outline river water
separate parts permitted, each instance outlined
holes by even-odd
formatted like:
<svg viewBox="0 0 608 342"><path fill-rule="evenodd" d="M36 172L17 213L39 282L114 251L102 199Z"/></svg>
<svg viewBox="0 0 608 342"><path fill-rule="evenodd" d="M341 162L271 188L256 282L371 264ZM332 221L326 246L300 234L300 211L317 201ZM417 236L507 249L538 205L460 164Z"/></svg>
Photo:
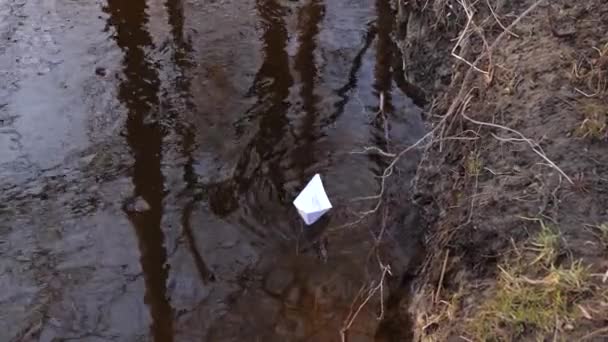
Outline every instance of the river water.
<svg viewBox="0 0 608 342"><path fill-rule="evenodd" d="M379 211L357 225L342 227L375 202L351 202L352 198L377 194L386 159L350 153L374 145L394 152L419 138L424 131L419 109L403 91L401 56L393 41L394 15L387 0L165 0L82 0L4 0L0 2L0 290L0 341L337 341L348 317L380 279L378 266L371 252L383 218ZM390 304L412 257L418 228L409 201L401 200L403 214L395 215L377 256L394 271L353 322L346 337L349 341L404 340L398 307ZM320 172L335 209L313 227L303 227L291 203L309 179ZM395 198L406 198L418 158L412 153L400 163Z"/></svg>

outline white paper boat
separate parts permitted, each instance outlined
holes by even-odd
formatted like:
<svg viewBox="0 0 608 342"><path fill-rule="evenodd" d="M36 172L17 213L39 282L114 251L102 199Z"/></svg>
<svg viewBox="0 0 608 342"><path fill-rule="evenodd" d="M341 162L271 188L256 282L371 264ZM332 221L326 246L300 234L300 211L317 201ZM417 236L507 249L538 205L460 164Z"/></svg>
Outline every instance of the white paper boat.
<svg viewBox="0 0 608 342"><path fill-rule="evenodd" d="M307 225L311 225L324 215L327 212L332 208L332 206L325 191L319 174L316 174L309 182L293 202L294 206L297 208L298 212L306 224Z"/></svg>

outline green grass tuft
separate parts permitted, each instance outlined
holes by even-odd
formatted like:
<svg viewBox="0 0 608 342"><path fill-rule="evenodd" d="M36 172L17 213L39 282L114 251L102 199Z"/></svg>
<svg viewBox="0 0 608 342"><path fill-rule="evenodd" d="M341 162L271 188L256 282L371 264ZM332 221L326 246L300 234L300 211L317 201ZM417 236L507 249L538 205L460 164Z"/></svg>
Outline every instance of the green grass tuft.
<svg viewBox="0 0 608 342"><path fill-rule="evenodd" d="M500 272L493 296L482 304L467 326L467 333L476 341L507 341L518 340L524 337L534 337L541 340L550 335L564 324L575 321L579 314L575 307L576 302L582 293L589 290L588 283L590 272L580 261L574 262L566 267L555 267L554 262L559 253L560 234L540 221L542 229L532 240L530 249L536 253L531 257L516 256L506 260L499 268Z"/></svg>

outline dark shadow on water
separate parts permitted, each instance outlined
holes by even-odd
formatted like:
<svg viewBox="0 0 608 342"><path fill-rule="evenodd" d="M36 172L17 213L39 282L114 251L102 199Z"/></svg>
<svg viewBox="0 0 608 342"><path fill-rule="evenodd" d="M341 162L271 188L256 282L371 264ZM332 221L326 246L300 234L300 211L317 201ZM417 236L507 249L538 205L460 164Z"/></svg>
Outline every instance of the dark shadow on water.
<svg viewBox="0 0 608 342"><path fill-rule="evenodd" d="M311 176L305 173L306 169L315 162L315 154L314 145L318 137L318 131L317 122L319 115L317 107L319 100L319 96L315 94L315 86L319 71L315 59L315 52L317 48L317 39L320 29L319 25L323 19L325 12L325 6L321 0L313 0L300 9L298 17L298 36L299 46L295 58L294 68L298 72L301 84L300 93L304 115L303 122L299 130L300 134L297 136L296 146L290 153L294 160L294 165L300 173L300 181L304 181L306 177Z"/></svg>
<svg viewBox="0 0 608 342"><path fill-rule="evenodd" d="M402 60L402 56L392 37L395 22L392 8L388 2L383 0L376 0L375 5L377 16L377 38L375 52L376 56L374 71L374 91L379 100L378 114L373 123L376 128L372 134L372 141L375 146L379 146L387 151L395 153L394 145L391 122L399 121L403 111L403 103L392 101L398 97L403 98L404 94L399 86L398 80L400 76L396 76L403 72L400 67ZM417 260L419 253L410 250L407 270L399 270L402 279L388 282L388 297L385 301L385 314L376 332L376 341L391 342L411 341L413 337L411 319L408 314L403 312L403 308L409 306L410 286L413 279L411 267L422 260ZM410 235L419 224L404 225L404 218L399 215L396 219L400 232L396 234L398 242L396 248L408 248L417 247L416 243L398 241L404 237L411 239ZM395 202L395 200L388 200L387 208L402 206L396 210L400 212L415 211L414 204L410 203ZM387 164L386 159L373 158L381 168L378 173L382 173ZM397 170L395 177L402 177Z"/></svg>
<svg viewBox="0 0 608 342"><path fill-rule="evenodd" d="M386 151L393 152L390 147L391 143L390 121L395 108L394 109L392 98L393 84L392 71L393 61L397 49L391 37L393 22L392 10L389 4L381 0L377 0L376 4L377 18L376 22L377 30L377 37L375 45L374 83L373 85L375 98L378 98L378 107L375 108L376 115L373 122L373 126L377 129L371 131L372 139L372 146L377 146ZM369 157L373 159L380 168L377 172L381 174L386 166L386 159L375 156Z"/></svg>
<svg viewBox="0 0 608 342"><path fill-rule="evenodd" d="M284 177L280 163L283 155L289 147L281 143L288 129L288 120L286 115L290 105L287 101L291 87L294 81L289 68L289 58L286 51L288 34L283 16L287 11L274 0L256 0L256 9L260 18L264 60L256 75L250 93L258 98L257 103L244 115L258 121L258 130L245 147L238 160L232 178L225 182L211 186L209 190L211 210L220 217L228 215L241 206L241 200L247 197L243 194L254 192L262 197L249 202L261 205L269 199L279 202L285 201L286 197L283 189ZM255 216L258 212L249 212ZM262 236L265 232L258 231Z"/></svg>
<svg viewBox="0 0 608 342"><path fill-rule="evenodd" d="M323 125L328 126L337 121L343 114L347 104L350 100L352 91L356 89L358 85L358 75L363 63L363 58L368 51L377 33L377 29L375 24L370 24L363 38L364 43L359 51L354 58L349 71L347 82L335 92L342 99L337 102L332 113L323 120Z"/></svg>
<svg viewBox="0 0 608 342"><path fill-rule="evenodd" d="M114 38L117 44L124 52L123 65L124 78L119 87L119 99L128 110L128 116L126 122L126 138L134 158L132 173L134 188L134 197L141 197L149 204L150 210L139 213L129 213L139 244L141 265L145 281L145 301L149 308L152 319L151 334L156 342L173 342L172 311L167 295L166 281L168 276L167 255L164 245L164 236L161 227L163 213L164 179L161 169L163 130L154 116L158 116L160 82L158 72L152 62L147 59L145 52L153 47L152 39L146 28L148 17L146 13L147 5L145 0L108 0L105 10L109 15L108 26L114 29Z"/></svg>
<svg viewBox="0 0 608 342"><path fill-rule="evenodd" d="M189 118L186 114L194 113L194 106L190 89L191 78L189 76L193 64L190 59L190 54L192 50L190 42L184 36L184 5L182 0L166 0L165 5L168 15L168 22L170 27L173 47L172 61L176 70L176 76L173 82L171 92L177 96L170 99L168 113L176 120L175 127L181 138L181 153L186 160L183 167L183 179L189 192L193 191L198 184L194 168L195 134L194 127L188 122ZM198 248L191 220L193 212L197 204L206 198L200 194L189 193L191 197L184 206L181 213L181 222L182 230L187 242L187 246L193 258L202 283L205 284L214 278Z"/></svg>

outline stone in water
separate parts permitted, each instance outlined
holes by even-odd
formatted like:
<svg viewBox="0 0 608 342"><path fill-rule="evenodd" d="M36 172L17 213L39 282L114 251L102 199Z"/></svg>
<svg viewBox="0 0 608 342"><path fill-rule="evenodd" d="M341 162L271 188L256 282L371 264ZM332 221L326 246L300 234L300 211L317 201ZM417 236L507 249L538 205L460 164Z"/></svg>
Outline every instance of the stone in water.
<svg viewBox="0 0 608 342"><path fill-rule="evenodd" d="M324 215L327 212L332 208L332 206L325 191L319 174L316 174L297 197L293 203L306 225L311 225Z"/></svg>

